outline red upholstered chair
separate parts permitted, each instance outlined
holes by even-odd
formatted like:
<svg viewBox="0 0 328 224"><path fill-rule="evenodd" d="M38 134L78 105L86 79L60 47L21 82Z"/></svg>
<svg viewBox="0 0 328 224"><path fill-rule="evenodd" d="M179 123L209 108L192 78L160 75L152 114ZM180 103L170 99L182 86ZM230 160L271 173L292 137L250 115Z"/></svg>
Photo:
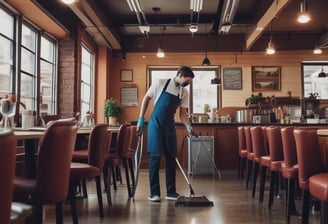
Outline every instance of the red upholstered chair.
<svg viewBox="0 0 328 224"><path fill-rule="evenodd" d="M253 199L255 197L256 185L258 173L260 166L262 156L268 155L267 149L266 146L266 137L264 131L264 130L261 126L257 126L255 127L251 127L250 129L253 147L254 155L254 167L253 178L252 191L252 195Z"/></svg>
<svg viewBox="0 0 328 224"><path fill-rule="evenodd" d="M127 188L129 197L132 197L132 194L130 182L129 168L127 160L128 160L128 154L130 139L130 124L123 124L120 128L117 135L117 141L116 143L114 152L110 152L106 155L104 169L104 176L105 182L110 180L111 176L111 175L115 176L115 168L120 166L121 164L125 168L125 172ZM113 183L115 183L116 179L117 178L113 178Z"/></svg>
<svg viewBox="0 0 328 224"><path fill-rule="evenodd" d="M56 204L56 223L62 223L62 203L66 200L68 193L70 170L70 166L76 138L77 130L77 125L75 119L61 119L63 120L52 121L47 128L41 141L39 147L39 154L35 180L21 177L17 177L14 181L14 201L26 203L33 205L33 218L32 223L42 223L42 205L47 204Z"/></svg>
<svg viewBox="0 0 328 224"><path fill-rule="evenodd" d="M245 138L246 142L247 156L247 166L246 183L246 189L248 189L250 178L251 180L251 177L253 169L254 157L255 155L253 151L253 146L251 134L249 125L248 127L247 125L245 128L244 126Z"/></svg>
<svg viewBox="0 0 328 224"><path fill-rule="evenodd" d="M316 198L321 201L321 224L325 224L328 223L328 173L326 172L327 173L322 173L316 174L310 177L309 180L309 188L310 194Z"/></svg>
<svg viewBox="0 0 328 224"><path fill-rule="evenodd" d="M318 141L317 132L315 129L295 129L294 134L296 145L298 165L298 174L299 186L303 193L302 198L302 224L308 223L310 194L309 191L309 178L314 175L320 173L325 172L324 165L322 161L320 149ZM312 179L315 180L316 178Z"/></svg>
<svg viewBox="0 0 328 224"><path fill-rule="evenodd" d="M270 171L270 179L269 198L268 207L270 210L273 203L274 195L275 190L277 193L279 189L279 178L281 170L281 166L283 159L283 153L281 133L280 127L276 126L270 126L265 128L265 133L268 143L269 155L263 156L262 155L260 163L261 167L261 174L260 189L260 193L259 200L263 202L264 194L265 182L267 170L268 167Z"/></svg>
<svg viewBox="0 0 328 224"><path fill-rule="evenodd" d="M297 183L298 175L298 166L296 149L296 145L293 133L294 127L285 127L281 129L282 142L284 157L284 159L281 165L281 171L282 177L286 179L287 184L286 195L286 220L287 224L291 223L290 222L290 218L291 214L296 214L295 197L295 192Z"/></svg>
<svg viewBox="0 0 328 224"><path fill-rule="evenodd" d="M245 127L241 126L237 128L238 132L238 147L239 151L238 162L238 166L237 177L239 180L239 178L243 179L244 173L245 164L247 159L247 153L246 138L244 128Z"/></svg>
<svg viewBox="0 0 328 224"><path fill-rule="evenodd" d="M100 178L103 168L105 155L108 149L108 140L110 136L110 132L106 129L109 127L105 124L99 124L92 128L89 138L88 147L88 163L84 163L72 162L70 170L70 190L69 197L71 202L72 216L74 224L78 222L76 207L75 193L74 186L74 182L78 182L83 180L92 179L96 179L96 186L98 202L99 210L99 214L102 219L103 217L103 208L101 186L101 178Z"/></svg>
<svg viewBox="0 0 328 224"><path fill-rule="evenodd" d="M11 205L13 197L12 198L13 187L13 183L15 175L16 157L16 145L17 141L13 133L10 129L6 130L0 129L0 145L1 149L0 164L0 181L1 185L0 198L0 223L10 223L11 211Z"/></svg>

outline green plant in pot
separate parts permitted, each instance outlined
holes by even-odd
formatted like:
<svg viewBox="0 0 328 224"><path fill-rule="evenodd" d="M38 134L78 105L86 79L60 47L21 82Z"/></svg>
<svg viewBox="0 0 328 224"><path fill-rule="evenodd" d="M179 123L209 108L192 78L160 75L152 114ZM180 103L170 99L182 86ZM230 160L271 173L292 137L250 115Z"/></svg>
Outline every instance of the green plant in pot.
<svg viewBox="0 0 328 224"><path fill-rule="evenodd" d="M119 104L115 98L111 97L105 101L104 108L104 115L107 119L107 123L110 124L115 124L118 117L123 114L124 110L122 106Z"/></svg>

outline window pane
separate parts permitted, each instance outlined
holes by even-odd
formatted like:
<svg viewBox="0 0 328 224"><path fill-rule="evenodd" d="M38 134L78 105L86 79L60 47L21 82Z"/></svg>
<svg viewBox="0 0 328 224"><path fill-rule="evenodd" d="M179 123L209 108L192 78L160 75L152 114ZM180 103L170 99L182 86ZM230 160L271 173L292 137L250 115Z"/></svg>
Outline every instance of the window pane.
<svg viewBox="0 0 328 224"><path fill-rule="evenodd" d="M36 51L36 33L30 29L30 28L23 24L22 29L22 45L34 52Z"/></svg>
<svg viewBox="0 0 328 224"><path fill-rule="evenodd" d="M40 112L43 112L52 113L52 103L53 93L52 89L54 85L53 84L53 80L52 76L53 72L53 65L47 62L41 60L40 71L41 71L40 78L40 98L41 96L40 103Z"/></svg>
<svg viewBox="0 0 328 224"><path fill-rule="evenodd" d="M2 9L0 7L0 23L1 31L0 31L2 34L10 39L13 39L14 35L14 17L10 15Z"/></svg>
<svg viewBox="0 0 328 224"><path fill-rule="evenodd" d="M36 73L35 72L34 70L35 66L35 55L27 50L23 48L22 47L21 58L21 69L26 72L32 74Z"/></svg>
<svg viewBox="0 0 328 224"><path fill-rule="evenodd" d="M13 78L12 74L13 70L12 66L13 64L13 53L12 55L13 49L12 51L13 46L13 42L4 38L0 36L0 49L2 49L0 52L0 92L8 94L11 93L12 87Z"/></svg>
<svg viewBox="0 0 328 224"><path fill-rule="evenodd" d="M89 66L82 64L82 70L81 77L84 82L90 84L91 82L91 75L90 77L91 72L90 70L91 68Z"/></svg>
<svg viewBox="0 0 328 224"><path fill-rule="evenodd" d="M205 71L194 70L195 76L193 80L193 113L202 113L206 112L204 110L205 104L208 104L210 110L213 108L217 109L217 86L215 85L211 85L211 79L213 79L215 75L215 71L211 70Z"/></svg>
<svg viewBox="0 0 328 224"><path fill-rule="evenodd" d="M45 60L53 62L54 60L54 44L50 41L44 37L41 37L41 58L45 59Z"/></svg>
<svg viewBox="0 0 328 224"><path fill-rule="evenodd" d="M20 92L21 100L22 103L26 104L26 109L29 110L34 110L34 106L33 102L34 98L33 99L34 93L34 82L33 77L30 76L23 73L21 73L21 88Z"/></svg>

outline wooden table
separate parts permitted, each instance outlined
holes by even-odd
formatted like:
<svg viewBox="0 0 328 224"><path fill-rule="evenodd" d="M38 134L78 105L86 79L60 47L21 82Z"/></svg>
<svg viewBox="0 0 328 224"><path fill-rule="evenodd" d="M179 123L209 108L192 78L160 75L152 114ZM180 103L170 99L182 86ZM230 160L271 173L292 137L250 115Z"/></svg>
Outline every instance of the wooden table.
<svg viewBox="0 0 328 224"><path fill-rule="evenodd" d="M45 129L39 128L37 131L33 130L25 130L18 128L17 127L14 131L15 137L16 135L17 140L22 140L24 143L25 152L24 165L24 176L28 178L34 178L35 176L35 172L36 168L35 164L36 158L36 152L37 154L39 140L42 138L45 132ZM88 135L92 129L93 128L79 128L77 133L78 137L80 135ZM119 127L111 127L107 128L114 133L118 133Z"/></svg>

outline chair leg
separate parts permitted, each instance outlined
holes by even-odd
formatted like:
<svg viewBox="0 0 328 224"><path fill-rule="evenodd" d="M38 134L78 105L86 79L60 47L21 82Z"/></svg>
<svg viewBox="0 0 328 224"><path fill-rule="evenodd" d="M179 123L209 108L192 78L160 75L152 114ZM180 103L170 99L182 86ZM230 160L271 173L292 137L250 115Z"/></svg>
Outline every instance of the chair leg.
<svg viewBox="0 0 328 224"><path fill-rule="evenodd" d="M308 190L304 189L303 188L302 203L302 222L300 223L304 224L308 224L309 210L309 201L310 195Z"/></svg>
<svg viewBox="0 0 328 224"><path fill-rule="evenodd" d="M244 157L242 157L241 160L241 165L240 178L243 179L244 177L245 164L247 159Z"/></svg>
<svg viewBox="0 0 328 224"><path fill-rule="evenodd" d="M69 198L71 210L71 213L73 224L78 224L78 219L76 205L76 200L74 186L74 181L71 180L70 182L69 189Z"/></svg>
<svg viewBox="0 0 328 224"><path fill-rule="evenodd" d="M86 180L82 180L81 183L82 181L82 186L83 198L88 198L88 196L86 184Z"/></svg>
<svg viewBox="0 0 328 224"><path fill-rule="evenodd" d="M110 185L110 174L109 176L110 171L110 167L106 167L103 172L104 178L103 177L104 181L104 182L106 193L108 206L112 206L111 194Z"/></svg>
<svg viewBox="0 0 328 224"><path fill-rule="evenodd" d="M57 202L56 205L56 224L63 224L63 202Z"/></svg>
<svg viewBox="0 0 328 224"><path fill-rule="evenodd" d="M247 160L247 168L246 183L246 189L248 189L249 185L249 183L251 176L253 168L253 161L251 160Z"/></svg>
<svg viewBox="0 0 328 224"><path fill-rule="evenodd" d="M240 179L241 175L241 163L242 157L240 156L238 156L238 162L237 175L237 179Z"/></svg>
<svg viewBox="0 0 328 224"><path fill-rule="evenodd" d="M128 170L127 159L125 158L126 159L122 159L123 165L125 168L126 181L128 193L129 198L132 197L132 193L130 183L129 173Z"/></svg>
<svg viewBox="0 0 328 224"><path fill-rule="evenodd" d="M117 167L111 167L112 179L113 186L115 191L117 190L117 183L116 185L117 178L117 174L116 176L117 172L115 172ZM109 181L110 179L110 172L109 174Z"/></svg>
<svg viewBox="0 0 328 224"><path fill-rule="evenodd" d="M254 170L253 174L253 178L252 193L252 197L255 198L256 185L258 173L259 167L259 163L255 162Z"/></svg>
<svg viewBox="0 0 328 224"><path fill-rule="evenodd" d="M328 202L323 202L322 200L321 205L321 222L319 223L328 223Z"/></svg>
<svg viewBox="0 0 328 224"><path fill-rule="evenodd" d="M270 210L272 206L274 200L274 196L276 183L277 175L278 173L275 171L271 171L270 181L269 196L268 209Z"/></svg>
<svg viewBox="0 0 328 224"><path fill-rule="evenodd" d="M35 224L42 224L43 216L42 212L43 208L43 206L39 204L35 205L33 205L32 210L32 223Z"/></svg>
<svg viewBox="0 0 328 224"><path fill-rule="evenodd" d="M264 193L265 187L266 177L267 167L265 166L261 166L260 184L259 200L261 202L263 202L264 197Z"/></svg>
<svg viewBox="0 0 328 224"><path fill-rule="evenodd" d="M98 176L95 178L96 182L97 195L98 201L99 211L99 215L102 219L104 217L103 208L102 196L101 185L101 178L102 177Z"/></svg>

